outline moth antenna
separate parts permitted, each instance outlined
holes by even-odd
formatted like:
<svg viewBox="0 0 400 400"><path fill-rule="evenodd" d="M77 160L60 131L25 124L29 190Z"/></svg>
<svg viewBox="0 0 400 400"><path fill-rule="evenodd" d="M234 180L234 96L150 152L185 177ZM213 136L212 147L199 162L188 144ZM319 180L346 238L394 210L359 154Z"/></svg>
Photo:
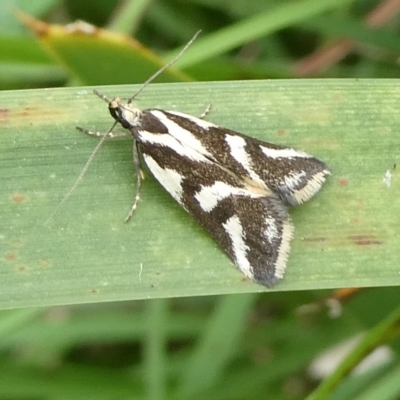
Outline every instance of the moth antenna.
<svg viewBox="0 0 400 400"><path fill-rule="evenodd" d="M56 208L50 216L45 222L45 225L48 225L54 217L60 210L66 201L69 199L83 179L88 170L90 165L98 152L118 122L117 120L106 134L102 137L91 154L86 163L80 174L74 184L64 197ZM130 104L144 89L147 85L163 72L177 61L186 51L195 40L202 30L198 30L194 35L187 43L179 53L170 61L162 67L146 80L139 89L132 97L128 99L127 103ZM94 92L97 96L108 103L110 103L111 100L106 96L95 89Z"/></svg>
<svg viewBox="0 0 400 400"><path fill-rule="evenodd" d="M93 91L94 95L95 94L100 98L106 102L109 103L111 102L111 99L110 99L106 96L97 90L95 88Z"/></svg>
<svg viewBox="0 0 400 400"><path fill-rule="evenodd" d="M186 51L196 39L197 37L201 32L201 30L198 30L194 35L186 44L180 52L170 61L162 67L147 79L133 96L128 99L127 103L130 104L145 88L148 84L156 78L167 69L177 61ZM99 95L103 98L100 94Z"/></svg>
<svg viewBox="0 0 400 400"><path fill-rule="evenodd" d="M93 161L96 155L104 143L107 139L114 128L118 122L115 122L110 129L101 139L93 150L81 172L73 185L50 216L45 222L45 225L49 225L49 224L54 217L60 210L64 204L72 195L75 191L78 186L83 179L88 170L90 165Z"/></svg>

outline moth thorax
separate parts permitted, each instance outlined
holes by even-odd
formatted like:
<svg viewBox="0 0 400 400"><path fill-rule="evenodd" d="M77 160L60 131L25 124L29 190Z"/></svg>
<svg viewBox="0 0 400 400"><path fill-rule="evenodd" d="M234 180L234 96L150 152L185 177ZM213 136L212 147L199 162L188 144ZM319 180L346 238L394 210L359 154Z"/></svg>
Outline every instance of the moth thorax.
<svg viewBox="0 0 400 400"><path fill-rule="evenodd" d="M140 122L140 118L142 114L142 111L138 108L130 104L126 104L124 105L120 105L120 112L121 118L127 122L132 126L138 126Z"/></svg>

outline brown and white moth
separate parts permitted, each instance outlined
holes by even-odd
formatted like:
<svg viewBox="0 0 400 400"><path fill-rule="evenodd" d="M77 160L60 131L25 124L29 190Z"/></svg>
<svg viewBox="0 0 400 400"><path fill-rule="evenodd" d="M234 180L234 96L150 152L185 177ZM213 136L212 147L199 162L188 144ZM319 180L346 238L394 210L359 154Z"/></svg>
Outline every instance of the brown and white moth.
<svg viewBox="0 0 400 400"><path fill-rule="evenodd" d="M133 155L137 176L137 192L135 201L127 218L128 220L136 208L140 197L140 185L142 180L141 163L142 158L155 178L186 211L207 230L235 264L248 277L261 285L272 286L283 277L288 257L294 229L289 217L288 206L296 206L310 199L321 187L330 171L326 164L309 154L290 148L258 140L187 114L159 109L139 109L132 102L144 87L179 57L195 39L196 34L175 59L147 80L133 97L124 102L118 98L110 99L99 93L95 93L108 103L109 111L116 122L106 135L81 129L89 134L103 135L103 139L96 149L94 154L106 138L128 134L133 136ZM117 123L127 130L124 134L111 132Z"/></svg>

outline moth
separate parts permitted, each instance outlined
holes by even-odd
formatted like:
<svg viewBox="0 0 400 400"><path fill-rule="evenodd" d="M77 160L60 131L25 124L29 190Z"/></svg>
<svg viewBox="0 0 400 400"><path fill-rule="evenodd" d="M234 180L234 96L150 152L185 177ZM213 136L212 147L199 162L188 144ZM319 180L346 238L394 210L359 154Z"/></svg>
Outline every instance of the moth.
<svg viewBox="0 0 400 400"><path fill-rule="evenodd" d="M115 122L113 126L106 135L79 128L87 133L109 137L133 135L133 159L137 176L137 191L135 199L127 219L131 217L139 202L143 160L152 174L161 185L215 240L244 275L261 285L272 286L283 277L294 231L288 211L288 206L296 206L310 199L321 187L330 171L326 164L311 155L298 150L258 140L193 116L179 112L159 109L138 109L132 101L144 87L175 60L174 59L146 81L136 95L124 102L118 98L110 99L99 93L95 93L108 103L108 109ZM125 133L113 133L116 123L126 129ZM177 57L195 40L196 34Z"/></svg>

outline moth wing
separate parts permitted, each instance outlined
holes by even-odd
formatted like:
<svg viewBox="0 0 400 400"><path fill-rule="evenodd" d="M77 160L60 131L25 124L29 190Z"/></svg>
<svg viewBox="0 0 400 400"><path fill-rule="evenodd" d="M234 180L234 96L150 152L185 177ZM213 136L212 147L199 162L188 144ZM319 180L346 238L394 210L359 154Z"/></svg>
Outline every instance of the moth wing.
<svg viewBox="0 0 400 400"><path fill-rule="evenodd" d="M204 226L225 251L238 268L248 277L260 284L273 287L283 276L285 271L290 249L290 242L293 236L294 228L290 221L287 209L281 201L273 196L253 198L247 195L233 195L220 202L210 214L211 218L218 221L217 227L214 226L214 232L210 231L210 227ZM227 215L226 210L230 210L230 215Z"/></svg>
<svg viewBox="0 0 400 400"><path fill-rule="evenodd" d="M229 170L242 179L250 179L264 183L287 204L295 206L306 201L319 191L330 171L326 164L311 155L295 149L258 140L226 128L221 127L193 116L177 112L156 110L157 116L168 129L169 133L179 141L187 148L192 148L205 157Z"/></svg>
<svg viewBox="0 0 400 400"><path fill-rule="evenodd" d="M286 206L282 203L276 195L267 188L263 192L258 188L248 188L229 172L204 158L203 161L186 159L183 161L176 153L154 145L141 148L144 159L148 167L157 180L194 219L202 225L222 248L239 269L248 277L261 284L272 287L283 276L290 248L290 241L293 235L293 227L290 221Z"/></svg>
<svg viewBox="0 0 400 400"><path fill-rule="evenodd" d="M287 204L294 206L298 205L308 200L319 191L327 176L331 173L327 165L318 159L304 152L291 148L275 145L267 142L255 141L251 140L246 142L247 144L246 149L251 158L251 168L257 176ZM264 159L264 163L259 161Z"/></svg>

